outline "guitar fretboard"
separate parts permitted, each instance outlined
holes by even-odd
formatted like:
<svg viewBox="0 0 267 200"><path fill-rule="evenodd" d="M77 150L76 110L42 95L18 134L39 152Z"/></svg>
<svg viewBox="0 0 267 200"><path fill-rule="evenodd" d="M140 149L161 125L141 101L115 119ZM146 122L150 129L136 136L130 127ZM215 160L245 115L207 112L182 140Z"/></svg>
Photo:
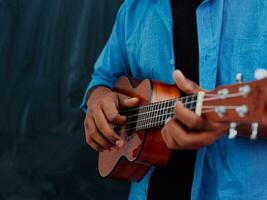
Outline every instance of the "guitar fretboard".
<svg viewBox="0 0 267 200"><path fill-rule="evenodd" d="M138 131L151 128L162 126L168 118L173 117L174 113L174 108L175 102L180 101L186 108L191 110L194 112L196 107L197 101L197 95L190 95L192 96L188 96L180 98L171 99L163 101L152 103L132 109L126 110L121 113L122 114L127 116L126 126L127 132L132 133L130 132Z"/></svg>

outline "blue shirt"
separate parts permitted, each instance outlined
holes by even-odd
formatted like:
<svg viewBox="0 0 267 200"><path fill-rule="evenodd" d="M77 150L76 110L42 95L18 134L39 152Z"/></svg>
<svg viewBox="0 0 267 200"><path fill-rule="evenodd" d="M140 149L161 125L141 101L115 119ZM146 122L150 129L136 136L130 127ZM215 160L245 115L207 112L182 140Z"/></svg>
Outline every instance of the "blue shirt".
<svg viewBox="0 0 267 200"><path fill-rule="evenodd" d="M267 67L267 0L205 0L197 9L197 18L199 49L199 73L200 85L210 91L218 85L234 83L236 73L243 72L244 81L254 80L254 69ZM125 0L120 9L111 35L95 65L95 70L88 88L87 93L93 86L102 85L112 88L117 79L122 75L130 76L140 79L146 78L156 80L170 84L175 84L171 77L175 67L173 47L171 7L169 0ZM267 142L262 140L255 141L239 138L230 140L225 136L212 145L198 150L192 193L192 200L267 200ZM153 171L153 167L141 181L132 183L131 191L129 196L129 200L146 200L149 177ZM82 108L85 109L85 97Z"/></svg>

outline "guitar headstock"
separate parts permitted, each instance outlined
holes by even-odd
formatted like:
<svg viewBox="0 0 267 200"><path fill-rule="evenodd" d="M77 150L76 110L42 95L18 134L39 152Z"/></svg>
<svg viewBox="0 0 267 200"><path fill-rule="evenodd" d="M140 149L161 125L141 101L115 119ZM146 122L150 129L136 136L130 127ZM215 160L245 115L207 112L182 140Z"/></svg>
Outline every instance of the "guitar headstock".
<svg viewBox="0 0 267 200"><path fill-rule="evenodd" d="M252 124L252 132L254 131L254 137L253 134L251 136L252 140L257 134L254 129L257 129L259 125L263 125L267 127L267 78L263 79L245 83L241 83L225 86L221 86L215 89L214 91L206 93L203 100L202 112L202 116L210 119L214 121L221 122L230 123L230 137L234 137L237 133L236 132L236 128L238 124Z"/></svg>

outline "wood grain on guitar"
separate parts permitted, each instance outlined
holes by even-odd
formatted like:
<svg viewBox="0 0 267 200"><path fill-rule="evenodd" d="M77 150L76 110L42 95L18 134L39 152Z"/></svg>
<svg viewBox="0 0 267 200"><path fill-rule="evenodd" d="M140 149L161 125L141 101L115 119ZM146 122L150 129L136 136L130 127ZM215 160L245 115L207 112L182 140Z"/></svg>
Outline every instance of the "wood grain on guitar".
<svg viewBox="0 0 267 200"><path fill-rule="evenodd" d="M141 100L140 106L136 108L121 111L121 114L128 116L125 124L121 127L114 126L114 130L124 139L125 143L123 147L119 150L105 151L100 153L98 166L101 177L111 177L129 180L140 180L148 170L150 166L164 166L168 160L171 150L167 148L161 136L161 128L168 117L172 117L174 112L174 105L176 101L180 101L185 107L208 119L219 122L230 124L230 138L234 138L239 132L241 136L252 138L251 139L267 137L267 78L247 83L240 83L233 85L225 86L221 86L211 92L197 94L179 98L179 89L175 86L148 80L140 81L121 77L117 82L115 90L123 94L134 97L139 97Z"/></svg>

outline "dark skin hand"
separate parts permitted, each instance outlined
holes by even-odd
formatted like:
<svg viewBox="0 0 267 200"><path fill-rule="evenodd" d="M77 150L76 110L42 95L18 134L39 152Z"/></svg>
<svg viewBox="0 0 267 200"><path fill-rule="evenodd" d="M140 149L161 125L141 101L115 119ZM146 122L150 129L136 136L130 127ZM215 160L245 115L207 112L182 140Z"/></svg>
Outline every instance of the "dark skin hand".
<svg viewBox="0 0 267 200"><path fill-rule="evenodd" d="M173 118L167 120L161 132L164 140L167 146L172 149L197 149L202 147L207 146L215 142L219 138L223 135L228 128L228 125L216 123L198 116L193 112L185 108L181 103L177 102L175 105L175 113ZM195 94L202 90L198 85L191 81L185 78L181 71L177 70L172 74L178 88L188 94Z"/></svg>
<svg viewBox="0 0 267 200"><path fill-rule="evenodd" d="M105 87L99 86L93 90L89 96L87 103L87 109L86 116L84 122L85 133L86 139L87 144L97 151L117 149L123 146L124 143L122 139L119 135L115 133L111 126L111 123L115 123L121 126L126 120L126 116L119 115L119 110L122 109L129 108L137 106L139 102L139 98L131 98L113 91Z"/></svg>
<svg viewBox="0 0 267 200"><path fill-rule="evenodd" d="M119 115L119 110L138 106L139 102L139 98L131 98L111 90L105 87L99 86L94 89L89 96L87 103L87 110L84 124L86 140L87 144L97 151L117 149L125 145L121 137L114 132L111 126L111 123L115 123L121 126L126 120L126 116ZM167 120L161 132L163 139L168 147L172 149L195 149L212 144L220 137L223 135L228 128L228 126L213 122L198 116L193 112L185 108L181 103L177 102L175 106L175 114L173 118ZM202 89L196 84L184 77L181 71L177 70L172 74L178 88L188 94L195 94Z"/></svg>

